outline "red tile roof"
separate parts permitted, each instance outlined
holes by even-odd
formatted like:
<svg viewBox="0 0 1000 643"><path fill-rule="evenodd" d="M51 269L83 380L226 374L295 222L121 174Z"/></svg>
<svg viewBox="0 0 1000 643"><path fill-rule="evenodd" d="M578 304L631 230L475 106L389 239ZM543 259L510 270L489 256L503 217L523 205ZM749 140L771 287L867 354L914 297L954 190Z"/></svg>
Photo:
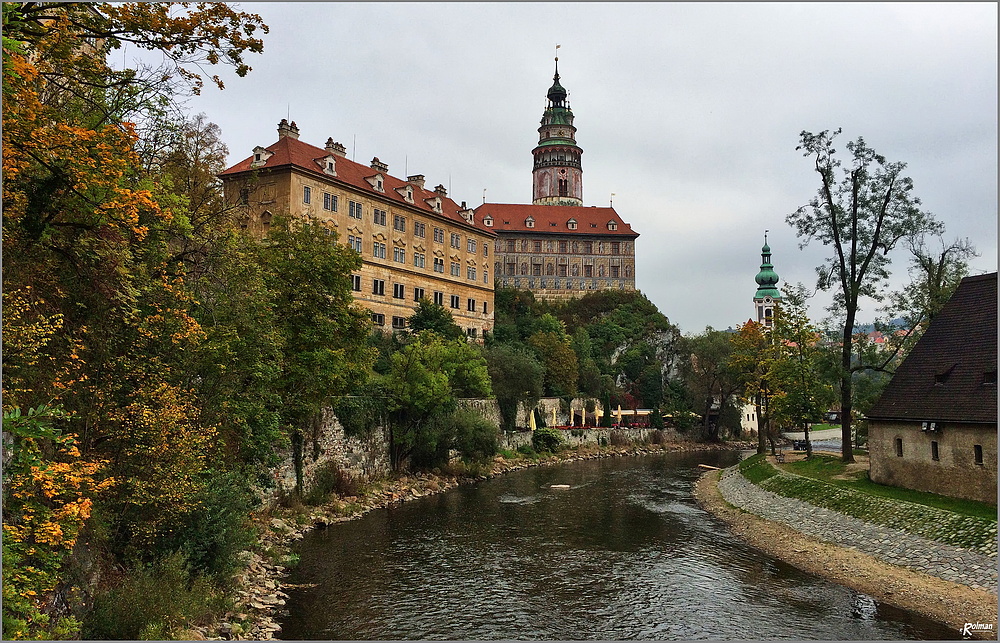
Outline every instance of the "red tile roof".
<svg viewBox="0 0 1000 643"><path fill-rule="evenodd" d="M291 166L326 179L346 183L364 192L425 211L432 216L438 216L458 224L492 236L494 231L483 225L477 216L471 225L458 213L462 208L448 196L441 197L442 214L435 213L425 199L431 200L439 196L435 191L419 187L380 171L339 156L335 158L336 178L324 173L322 162L330 153L325 149L311 145L287 135L266 148L272 154L263 165L251 169L253 156L248 157L220 173L219 177L227 177L245 172L287 167ZM413 188L413 203L409 204L396 189L409 185ZM382 174L384 192L378 191L365 179Z"/></svg>
<svg viewBox="0 0 1000 643"><path fill-rule="evenodd" d="M602 207L485 203L476 208L476 220L478 224L490 215L493 220L492 229L498 232L506 231L536 233L585 234L615 235L633 238L638 236L612 207ZM577 229L571 230L567 224L572 218L577 222ZM529 216L534 218L534 227L527 227L526 222ZM608 225L609 221L617 223L617 230L609 230Z"/></svg>

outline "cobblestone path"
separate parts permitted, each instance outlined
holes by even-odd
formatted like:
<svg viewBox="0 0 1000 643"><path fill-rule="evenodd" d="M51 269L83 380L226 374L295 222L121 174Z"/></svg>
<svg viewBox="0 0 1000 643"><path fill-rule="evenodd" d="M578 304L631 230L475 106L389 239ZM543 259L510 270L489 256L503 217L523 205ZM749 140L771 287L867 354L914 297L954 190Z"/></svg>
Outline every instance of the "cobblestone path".
<svg viewBox="0 0 1000 643"><path fill-rule="evenodd" d="M731 504L763 518L784 524L803 533L870 555L885 562L927 573L942 579L997 593L997 557L946 544L890 527L871 523L828 509L766 491L748 481L735 466L722 472L718 487L724 499Z"/></svg>

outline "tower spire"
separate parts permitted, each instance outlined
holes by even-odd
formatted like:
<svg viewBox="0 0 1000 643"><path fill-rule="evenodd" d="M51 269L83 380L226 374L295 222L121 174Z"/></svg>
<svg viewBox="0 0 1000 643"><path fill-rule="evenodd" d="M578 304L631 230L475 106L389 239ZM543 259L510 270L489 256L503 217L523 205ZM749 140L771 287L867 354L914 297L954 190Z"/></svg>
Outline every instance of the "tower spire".
<svg viewBox="0 0 1000 643"><path fill-rule="evenodd" d="M561 84L556 54L553 83L547 93L548 102L538 129L540 141L532 153L534 158L533 181L533 204L582 206L582 173L581 158L583 150L575 143L576 128L573 124L574 117L567 100L568 92ZM555 45L557 54L560 45Z"/></svg>
<svg viewBox="0 0 1000 643"><path fill-rule="evenodd" d="M776 286L779 278L771 262L771 250L767 241L768 230L765 230L764 239L764 244L761 249L761 261L760 270L755 278L758 287L753 299L757 309L757 321L767 327L771 327L773 320L773 312L775 304L781 301L782 297Z"/></svg>

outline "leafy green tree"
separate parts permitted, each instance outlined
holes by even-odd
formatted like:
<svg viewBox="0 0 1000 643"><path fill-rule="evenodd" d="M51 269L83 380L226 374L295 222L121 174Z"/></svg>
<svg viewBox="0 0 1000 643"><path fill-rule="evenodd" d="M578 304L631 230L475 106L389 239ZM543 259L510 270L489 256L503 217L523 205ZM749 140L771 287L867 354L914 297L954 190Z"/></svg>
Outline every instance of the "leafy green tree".
<svg viewBox="0 0 1000 643"><path fill-rule="evenodd" d="M266 281L271 292L273 310L280 311L275 320L277 330L281 333L282 360L277 385L281 398L281 422L290 435L296 462L296 492L301 493L302 446L307 439L315 439L325 410L336 398L355 390L367 377L375 355L365 342L369 327L368 314L354 302L349 275L360 267L361 261L357 253L336 241L336 235L330 235L325 227L311 220L274 217L269 235L260 246L261 264L267 267Z"/></svg>
<svg viewBox="0 0 1000 643"><path fill-rule="evenodd" d="M769 375L775 355L771 335L763 325L751 320L739 327L732 338L732 352L729 359L730 367L740 379L740 400L745 404L753 404L755 408L755 415L758 419L758 436L757 453L766 453L768 440L774 453L775 443L771 428Z"/></svg>
<svg viewBox="0 0 1000 643"><path fill-rule="evenodd" d="M414 313L407 320L411 332L416 333L423 331L429 331L434 332L446 339L463 339L466 335L455 322L451 312L443 306L434 303L425 298L419 301Z"/></svg>
<svg viewBox="0 0 1000 643"><path fill-rule="evenodd" d="M821 183L818 193L809 203L786 217L786 222L794 228L805 245L814 239L833 249L833 257L817 268L819 289L833 289L835 293L833 309L844 321L840 325L842 342L840 387L843 440L843 462L854 462L851 431L853 402L851 373L855 323L861 297L869 297L877 301L883 300L889 273L889 254L900 241L930 232L940 232L941 226L931 215L920 209L920 200L914 196L912 179L902 175L905 163L888 161L867 145L861 137L845 145L850 155L849 167L843 168L832 144L840 129L834 132L824 131L817 134L802 131L797 149L812 158Z"/></svg>
<svg viewBox="0 0 1000 643"><path fill-rule="evenodd" d="M384 392L389 413L389 439L390 461L394 470L399 470L413 452L436 453L446 442L439 423L441 417L451 413L455 410L458 397L487 397L491 391L486 362L477 349L463 340L445 340L435 333L425 331L417 335L404 349L392 355L390 373L379 378L381 388Z"/></svg>
<svg viewBox="0 0 1000 643"><path fill-rule="evenodd" d="M545 369L544 388L549 395L558 396L564 396L575 395L578 375L578 362L565 334L548 331L540 331L528 337L528 344L534 349Z"/></svg>
<svg viewBox="0 0 1000 643"><path fill-rule="evenodd" d="M703 333L685 339L687 358L682 364L682 371L688 393L702 417L701 434L705 441L718 441L720 437L720 425L723 421L731 419L731 414L726 413L726 407L732 407L735 394L740 390L742 383L739 376L730 366L730 358L733 348L729 333L707 327ZM718 408L718 422L712 422L711 417L713 408Z"/></svg>
<svg viewBox="0 0 1000 643"><path fill-rule="evenodd" d="M506 345L496 345L486 350L485 355L493 393L497 401L501 416L503 429L507 431L515 430L518 407L523 404L526 408L534 407L543 392L544 369L532 353Z"/></svg>

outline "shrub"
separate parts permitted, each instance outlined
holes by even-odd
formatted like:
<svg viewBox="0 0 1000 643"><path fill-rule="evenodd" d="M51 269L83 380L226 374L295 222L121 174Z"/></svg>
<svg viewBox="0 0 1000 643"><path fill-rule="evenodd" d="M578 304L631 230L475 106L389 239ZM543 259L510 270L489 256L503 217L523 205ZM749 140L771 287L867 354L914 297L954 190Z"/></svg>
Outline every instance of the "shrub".
<svg viewBox="0 0 1000 643"><path fill-rule="evenodd" d="M497 427L473 409L459 409L450 416L452 446L466 460L477 463L484 463L488 461L496 454L499 447L499 439Z"/></svg>
<svg viewBox="0 0 1000 643"><path fill-rule="evenodd" d="M84 618L83 639L166 640L183 625L207 622L216 613L225 609L224 601L216 593L206 578L198 575L192 576L183 554L175 553L157 563L132 570L116 587L95 596L93 610Z"/></svg>
<svg viewBox="0 0 1000 643"><path fill-rule="evenodd" d="M537 453L532 446L533 445L525 444L517 447L517 452L521 454L532 458L537 457Z"/></svg>
<svg viewBox="0 0 1000 643"><path fill-rule="evenodd" d="M562 437L557 429L545 428L541 428L533 432L532 439L532 447L537 452L556 452L562 444Z"/></svg>
<svg viewBox="0 0 1000 643"><path fill-rule="evenodd" d="M357 480L347 472L340 468L336 462L328 461L317 467L312 486L304 498L305 504L316 505L324 503L333 492L342 497L359 495L359 485Z"/></svg>

